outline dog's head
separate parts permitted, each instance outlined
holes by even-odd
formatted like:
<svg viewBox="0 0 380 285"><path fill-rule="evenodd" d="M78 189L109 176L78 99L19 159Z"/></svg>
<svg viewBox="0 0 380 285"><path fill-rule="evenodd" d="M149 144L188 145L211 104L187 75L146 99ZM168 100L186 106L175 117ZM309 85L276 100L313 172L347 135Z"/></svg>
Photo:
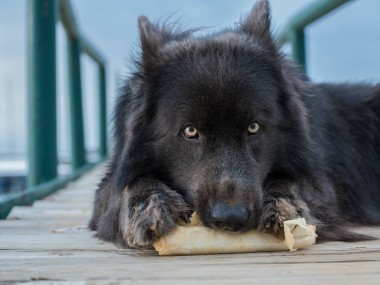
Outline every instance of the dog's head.
<svg viewBox="0 0 380 285"><path fill-rule="evenodd" d="M304 146L307 139L307 123L299 93L305 90L306 86L298 71L278 50L270 32L269 10L267 1L259 1L247 18L243 20L238 28L223 31L214 35L196 37L190 32L180 32L150 23L144 16L139 18L142 51L138 74L129 81L127 99L121 99L116 116L117 153L120 157L119 169L116 181L121 188L139 177L147 176L165 181L169 186L182 193L199 214L206 226L237 231L256 227L261 212L266 184L283 176L298 175L308 170L304 159L306 150Z"/></svg>

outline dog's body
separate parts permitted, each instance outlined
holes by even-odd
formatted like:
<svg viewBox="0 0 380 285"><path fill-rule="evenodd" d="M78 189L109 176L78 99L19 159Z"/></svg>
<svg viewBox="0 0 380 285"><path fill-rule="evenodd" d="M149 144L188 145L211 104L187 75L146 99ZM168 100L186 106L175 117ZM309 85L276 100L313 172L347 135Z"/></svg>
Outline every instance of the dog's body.
<svg viewBox="0 0 380 285"><path fill-rule="evenodd" d="M262 0L256 5L251 14L236 30L228 30L206 37L194 37L191 32L178 32L151 24L144 16L139 19L142 53L136 74L129 79L123 94L118 101L115 113L115 151L107 173L96 193L95 207L90 226L100 238L123 246L140 247L150 246L155 239L168 233L175 228L180 219L187 220L192 210L198 212L205 226L224 230L243 231L255 228L281 235L282 221L302 216L310 223L316 224L320 239L349 241L369 238L348 231L335 225L360 224L380 225L380 86L352 85L311 85L297 68L279 52L269 32L269 11L267 1Z"/></svg>

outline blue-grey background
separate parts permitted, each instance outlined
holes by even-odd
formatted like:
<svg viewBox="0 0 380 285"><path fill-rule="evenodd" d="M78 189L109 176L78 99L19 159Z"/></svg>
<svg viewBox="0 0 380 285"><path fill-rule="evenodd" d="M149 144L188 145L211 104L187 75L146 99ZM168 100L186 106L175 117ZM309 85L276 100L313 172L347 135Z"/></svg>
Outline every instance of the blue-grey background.
<svg viewBox="0 0 380 285"><path fill-rule="evenodd" d="M108 105L111 110L118 86L128 73L131 67L128 60L132 50L138 50L137 18L141 13L153 19L165 19L174 13L173 19L179 19L185 28L194 26L209 27L210 31L233 25L250 10L255 0L184 0L180 1L170 0L142 0L138 1L114 0L71 0L82 33L104 54L108 61ZM311 25L307 28L307 53L308 73L312 80L335 82L357 81L380 82L380 0L356 0L345 5ZM0 173L25 171L26 142L26 98L26 75L27 59L26 30L27 0L0 0ZM57 43L58 51L58 87L59 153L62 162L70 162L69 136L67 92L65 31L58 23ZM82 60L84 108L85 114L86 146L89 151L97 149L97 133L96 128L97 120L95 96L96 92L96 68L92 61L83 55ZM301 9L317 0L271 0L273 32L279 32L290 18Z"/></svg>

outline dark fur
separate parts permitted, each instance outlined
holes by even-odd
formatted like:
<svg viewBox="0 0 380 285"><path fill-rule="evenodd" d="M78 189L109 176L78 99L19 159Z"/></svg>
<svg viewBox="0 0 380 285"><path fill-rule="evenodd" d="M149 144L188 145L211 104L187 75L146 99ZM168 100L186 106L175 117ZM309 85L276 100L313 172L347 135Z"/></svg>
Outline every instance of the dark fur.
<svg viewBox="0 0 380 285"><path fill-rule="evenodd" d="M90 226L101 239L114 242L122 246L141 247L150 246L155 239L170 232L181 219L185 219L195 209L206 226L213 227L209 209L217 202L233 205L241 205L249 210L249 219L241 231L255 228L280 234L283 220L304 216L309 223L317 225L319 240L334 240L351 241L369 238L348 231L336 224L380 225L380 85L312 85L300 70L277 49L269 30L269 10L267 1L261 0L238 28L203 37L195 37L191 31L183 32L150 23L144 16L139 18L142 51L135 75L128 79L115 111L115 149L108 171L96 193L95 207ZM181 132L189 124L194 125L200 132L199 140L188 140ZM260 134L249 136L246 128L254 121L259 121L263 127Z"/></svg>

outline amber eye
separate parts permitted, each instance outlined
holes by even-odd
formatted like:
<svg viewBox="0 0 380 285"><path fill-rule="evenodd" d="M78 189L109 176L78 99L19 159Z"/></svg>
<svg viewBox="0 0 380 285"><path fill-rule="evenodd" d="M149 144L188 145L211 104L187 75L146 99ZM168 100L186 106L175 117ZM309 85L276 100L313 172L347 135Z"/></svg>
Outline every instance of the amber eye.
<svg viewBox="0 0 380 285"><path fill-rule="evenodd" d="M248 129L248 133L253 135L258 133L260 131L261 127L259 123L258 122L254 122L250 125L249 125Z"/></svg>
<svg viewBox="0 0 380 285"><path fill-rule="evenodd" d="M197 138L199 135L198 131L197 130L197 129L192 126L190 126L186 127L183 131L184 135L188 138L193 139Z"/></svg>

